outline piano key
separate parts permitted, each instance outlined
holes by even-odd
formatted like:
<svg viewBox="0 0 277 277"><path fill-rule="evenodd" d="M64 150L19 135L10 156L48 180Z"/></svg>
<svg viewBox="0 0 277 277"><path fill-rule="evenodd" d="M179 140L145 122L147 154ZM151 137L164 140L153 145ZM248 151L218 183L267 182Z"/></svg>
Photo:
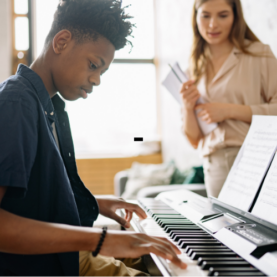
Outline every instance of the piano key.
<svg viewBox="0 0 277 277"><path fill-rule="evenodd" d="M235 273L233 272L241 273L245 272L254 273L260 272L260 271L254 268L248 267L242 268L244 267L213 267L209 269L208 277L209 276L215 276L213 275L215 272L222 273Z"/></svg>
<svg viewBox="0 0 277 277"><path fill-rule="evenodd" d="M168 221L160 220L157 221L158 224L175 225L181 225L179 224L190 225L198 226L193 223L192 222L181 219L176 219L178 220L172 220Z"/></svg>
<svg viewBox="0 0 277 277"><path fill-rule="evenodd" d="M168 226L165 228L164 229L166 233L170 233L171 231L184 230L202 230L197 226L179 226L171 225L173 226Z"/></svg>
<svg viewBox="0 0 277 277"><path fill-rule="evenodd" d="M207 249L230 249L224 246L202 246L196 245L198 246L187 246L184 250L183 252L186 253L188 253L190 249L197 250L202 249L204 252L206 248Z"/></svg>
<svg viewBox="0 0 277 277"><path fill-rule="evenodd" d="M152 216L158 219L181 219L179 218L183 219L187 219L182 215L177 213L175 214L170 214L167 212L157 214L153 214L151 210L150 212L149 210L149 214L151 212Z"/></svg>
<svg viewBox="0 0 277 277"><path fill-rule="evenodd" d="M224 274L230 276L235 276L239 273L246 274L245 276L250 276L249 272L245 272L245 267L251 268L251 265L218 241L210 234L194 223L183 215L161 201L152 199L143 201L140 204L146 208L149 219L152 219L155 224L146 224L146 232L147 234L156 236L158 234L162 236L170 238L184 249L184 254L179 256L190 265L187 269L198 268L200 274L195 274L199 276L207 276L208 270L211 267L219 271L212 272L213 275L218 273L220 277ZM221 268L241 268L243 272L239 271L231 272L227 271L221 272ZM189 259L189 254L194 256L199 255L199 253L203 253L201 257L199 257L198 261ZM259 276L263 276L262 272L252 270L251 274ZM201 266L203 266L202 271L200 267L196 266L197 262ZM178 276L183 276L181 271ZM227 256L223 254L228 254L228 258Z"/></svg>
<svg viewBox="0 0 277 277"><path fill-rule="evenodd" d="M178 215L174 215L160 214L162 215L157 215L159 216L155 215L153 216L152 214L152 216L155 221L158 221L160 219L168 219L173 218L178 219L182 219L185 217Z"/></svg>
<svg viewBox="0 0 277 277"><path fill-rule="evenodd" d="M193 260L198 260L201 256L202 258L209 257L236 257L237 255L236 253L232 252L195 252L190 258Z"/></svg>
<svg viewBox="0 0 277 277"><path fill-rule="evenodd" d="M211 252L209 253L218 252L231 253L235 253L232 250L228 249L211 249L207 248L209 249L192 249L188 251L187 255L191 257L194 253L205 252Z"/></svg>
<svg viewBox="0 0 277 277"><path fill-rule="evenodd" d="M192 221L182 216L179 217L181 218L162 218L162 217L158 220L165 222L172 221L176 221L180 220L189 222L193 222ZM157 217L159 217L158 215Z"/></svg>
<svg viewBox="0 0 277 277"><path fill-rule="evenodd" d="M174 240L176 236L182 235L186 236L187 235L197 235L201 236L202 235L206 235L207 233L197 230L188 230L190 231L182 232L171 232L170 231L169 236Z"/></svg>
<svg viewBox="0 0 277 277"><path fill-rule="evenodd" d="M213 276L236 276L240 277L245 276L267 276L261 272L233 272L229 273L228 271L228 273L224 272L223 273L215 272L214 271Z"/></svg>
<svg viewBox="0 0 277 277"><path fill-rule="evenodd" d="M165 222L175 222L182 221L186 222L193 223L192 221L187 219L183 217L184 218L160 218L159 221L167 223Z"/></svg>
<svg viewBox="0 0 277 277"><path fill-rule="evenodd" d="M185 240L180 240L178 244L181 248L181 249L185 249L188 246L196 245L211 246L218 246L223 245L220 242L216 241L205 241L201 240L197 241Z"/></svg>
<svg viewBox="0 0 277 277"><path fill-rule="evenodd" d="M215 246L220 245L222 244L215 239L211 240L212 239L180 239L178 243L177 244L183 249L184 249L189 245L206 245Z"/></svg>
<svg viewBox="0 0 277 277"><path fill-rule="evenodd" d="M171 238L176 242L177 242L181 239L191 239L196 238L194 239L199 238L197 239L205 238L203 239L208 238L214 238L208 235L202 235L204 234L198 235L193 235L189 234L187 235L179 235L181 236L177 235L173 238L175 239Z"/></svg>
<svg viewBox="0 0 277 277"><path fill-rule="evenodd" d="M219 262L203 262L201 269L205 270L209 270L212 267L223 267L221 266L228 267L244 267L251 266L248 262L242 261L235 261L237 262L232 261L228 261L222 262L223 261Z"/></svg>
<svg viewBox="0 0 277 277"><path fill-rule="evenodd" d="M164 227L172 225L177 226L196 226L196 225L192 223L188 223L180 221L178 222L173 222L163 223L163 222L161 223L157 222L160 227L161 225L161 228L166 228Z"/></svg>
<svg viewBox="0 0 277 277"><path fill-rule="evenodd" d="M245 260L241 258L237 256L238 257L205 257L205 258L203 257L199 258L197 262L197 265L201 266L205 261L215 262L218 261L216 262L223 261L235 261L235 262L239 261L243 261Z"/></svg>

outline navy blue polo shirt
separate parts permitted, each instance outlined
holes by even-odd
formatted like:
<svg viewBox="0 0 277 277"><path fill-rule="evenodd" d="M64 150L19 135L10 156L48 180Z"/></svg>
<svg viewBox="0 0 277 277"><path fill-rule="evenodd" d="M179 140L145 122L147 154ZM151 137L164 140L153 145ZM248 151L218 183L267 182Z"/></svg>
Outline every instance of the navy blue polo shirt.
<svg viewBox="0 0 277 277"><path fill-rule="evenodd" d="M76 165L73 145L68 116L64 110L65 105L61 98L57 95L51 99L40 77L28 67L20 65L16 74L0 84L0 186L7 186L7 191L1 203L1 208L14 214L24 217L46 222L67 224L78 226L92 226L99 213L97 202L90 192L86 189L78 175ZM79 275L79 252L41 255L19 255L0 253L0 275ZM55 122L60 148L60 152L54 138L51 123Z"/></svg>

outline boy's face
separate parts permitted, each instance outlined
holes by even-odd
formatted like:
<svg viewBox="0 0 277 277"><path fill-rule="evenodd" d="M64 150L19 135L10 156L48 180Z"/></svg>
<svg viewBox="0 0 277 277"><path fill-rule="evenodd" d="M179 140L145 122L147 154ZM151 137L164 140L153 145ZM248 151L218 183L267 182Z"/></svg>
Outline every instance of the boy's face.
<svg viewBox="0 0 277 277"><path fill-rule="evenodd" d="M92 92L93 86L97 86L100 85L100 81L101 75L107 71L114 58L115 48L107 39L101 36L95 41L91 41L79 44L72 39L68 39L66 32L63 38L63 33L59 39L53 41L53 49L55 53L55 58L52 67L52 76L54 85L57 91L67 100L73 101L79 98L87 98L88 93Z"/></svg>

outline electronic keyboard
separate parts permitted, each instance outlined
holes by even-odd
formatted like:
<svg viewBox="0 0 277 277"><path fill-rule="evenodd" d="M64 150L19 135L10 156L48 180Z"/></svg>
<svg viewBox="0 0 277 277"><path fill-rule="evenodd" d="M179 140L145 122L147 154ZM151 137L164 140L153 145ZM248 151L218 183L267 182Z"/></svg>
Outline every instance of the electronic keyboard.
<svg viewBox="0 0 277 277"><path fill-rule="evenodd" d="M153 254L151 254L153 260L161 275L166 276L277 276L277 226L222 202L215 198L206 198L187 190L176 190L159 194L156 198L145 198L137 200L137 203L144 209L148 216L147 219L141 220L135 215L130 224L136 232L145 233L151 236L158 236L165 237L178 246L182 253L180 257L188 266L186 270L182 270L168 261Z"/></svg>

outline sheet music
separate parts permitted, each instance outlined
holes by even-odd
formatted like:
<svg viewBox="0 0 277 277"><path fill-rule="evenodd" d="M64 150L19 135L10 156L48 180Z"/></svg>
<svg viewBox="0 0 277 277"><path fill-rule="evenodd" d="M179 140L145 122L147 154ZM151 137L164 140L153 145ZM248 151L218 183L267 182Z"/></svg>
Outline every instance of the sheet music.
<svg viewBox="0 0 277 277"><path fill-rule="evenodd" d="M180 92L182 87L182 84L188 81L189 80L185 73L182 70L177 62L173 65L173 70L171 70L162 84L163 84L175 99L181 106L183 105ZM215 129L218 125L215 123L208 124L200 119L198 116L197 119L199 126L201 130L204 135L207 135ZM201 97L197 100L197 104L203 104L207 102ZM195 114L197 115L200 111L199 111Z"/></svg>
<svg viewBox="0 0 277 277"><path fill-rule="evenodd" d="M272 163L264 182L259 196L257 200L253 209L252 214L261 218L274 224L277 224L277 155L275 155L275 156Z"/></svg>
<svg viewBox="0 0 277 277"><path fill-rule="evenodd" d="M189 80L185 73L182 71L178 63L176 62L173 66L175 73L171 70L170 71L166 78L162 83L167 89L179 104L182 105L182 101L180 93L182 86L182 84L188 81ZM179 78L179 80L175 74L176 73L177 74Z"/></svg>
<svg viewBox="0 0 277 277"><path fill-rule="evenodd" d="M230 172L226 180L219 196L219 200L245 211L249 210L252 204L256 194L275 154L277 147L277 117L271 116L253 116L252 123L249 131Z"/></svg>

